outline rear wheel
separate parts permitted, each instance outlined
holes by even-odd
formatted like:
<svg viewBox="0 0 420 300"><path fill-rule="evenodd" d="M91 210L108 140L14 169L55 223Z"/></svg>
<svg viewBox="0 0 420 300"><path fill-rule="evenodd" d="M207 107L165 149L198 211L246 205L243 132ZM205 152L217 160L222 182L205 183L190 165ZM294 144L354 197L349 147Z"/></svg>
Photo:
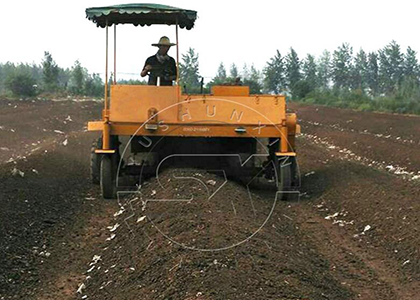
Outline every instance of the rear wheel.
<svg viewBox="0 0 420 300"><path fill-rule="evenodd" d="M112 199L116 198L116 191L115 174L116 170L114 160L112 156L104 155L102 155L102 157L100 167L100 185L103 198L108 199Z"/></svg>
<svg viewBox="0 0 420 300"><path fill-rule="evenodd" d="M288 198L289 193L292 189L292 162L287 159L283 161L278 161L277 168L277 191L282 193L280 193L280 195L282 200L287 200Z"/></svg>

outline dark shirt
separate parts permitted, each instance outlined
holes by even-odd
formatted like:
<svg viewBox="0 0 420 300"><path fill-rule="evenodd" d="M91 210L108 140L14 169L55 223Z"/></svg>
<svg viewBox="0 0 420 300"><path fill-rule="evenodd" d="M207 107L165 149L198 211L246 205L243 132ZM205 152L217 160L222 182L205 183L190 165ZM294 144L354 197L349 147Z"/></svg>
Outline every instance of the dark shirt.
<svg viewBox="0 0 420 300"><path fill-rule="evenodd" d="M176 64L174 58L170 57L162 63L160 63L155 55L154 55L146 59L145 65L151 65L153 69L149 71L149 76L148 85L157 85L157 77L160 77L160 86L172 86L172 80L168 77L177 75L177 71Z"/></svg>

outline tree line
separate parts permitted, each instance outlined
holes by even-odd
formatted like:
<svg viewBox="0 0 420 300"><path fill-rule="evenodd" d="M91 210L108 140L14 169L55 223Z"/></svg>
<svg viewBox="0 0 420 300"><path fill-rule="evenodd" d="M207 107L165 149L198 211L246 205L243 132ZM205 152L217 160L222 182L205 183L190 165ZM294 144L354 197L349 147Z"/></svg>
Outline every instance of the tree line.
<svg viewBox="0 0 420 300"><path fill-rule="evenodd" d="M344 43L331 52L326 50L318 57L308 54L302 59L292 47L284 55L277 50L260 71L253 65L244 64L240 69L235 63L231 64L228 70L222 61L214 76L205 80L200 76L199 63L199 56L192 47L182 55L180 63L180 79L184 93L209 93L213 85L226 84L237 84L248 85L252 94L285 94L290 99L310 103L315 103L366 110L374 110L420 114L420 69L416 51L409 46L404 52L397 42L393 41L377 51L365 52L362 48L355 52L350 44ZM72 68L62 68L58 66L49 52L45 52L41 64L14 64L9 62L0 65L0 95L33 96L45 93L66 95L71 94L98 97L103 97L104 84L99 74L91 74L76 60ZM145 84L144 80L118 80L119 84Z"/></svg>
<svg viewBox="0 0 420 300"><path fill-rule="evenodd" d="M103 97L104 89L103 81L99 75L95 73L91 74L82 65L77 59L71 68L62 68L57 65L50 53L46 51L40 65L36 64L23 64L25 63L16 64L9 62L0 65L0 95L8 96L31 97L42 94L52 94L65 95L69 94L76 95L81 95L97 97Z"/></svg>
<svg viewBox="0 0 420 300"><path fill-rule="evenodd" d="M410 46L403 52L397 42L393 41L377 51L366 52L362 49L356 52L350 44L344 43L332 52L326 50L318 57L308 53L302 60L294 49L290 48L289 52L283 55L277 50L273 57L269 59L262 70L258 70L253 66L244 65L240 72L235 64L231 65L228 75L225 66L221 61L215 76L205 86L208 91L214 84L233 84L238 83L250 86L251 93L286 94L291 99L311 103L316 103L367 110L378 110L405 113L415 113L420 114L420 68L416 52ZM200 80L198 56L192 48L182 56L181 67L181 78L185 87L192 92L197 92Z"/></svg>

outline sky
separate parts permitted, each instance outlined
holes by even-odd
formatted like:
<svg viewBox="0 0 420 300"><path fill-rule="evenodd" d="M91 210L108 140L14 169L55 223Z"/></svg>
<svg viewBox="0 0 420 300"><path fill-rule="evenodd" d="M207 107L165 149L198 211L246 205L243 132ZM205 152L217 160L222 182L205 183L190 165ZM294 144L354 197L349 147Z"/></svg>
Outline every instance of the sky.
<svg viewBox="0 0 420 300"><path fill-rule="evenodd" d="M198 17L192 30L179 29L180 54L185 53L190 46L199 54L200 74L208 81L215 75L221 61L229 71L231 63L235 63L240 71L245 63L249 66L253 64L260 71L277 50L284 56L292 46L302 60L308 53L318 56L325 50L333 51L344 42L348 42L356 52L361 48L368 52L378 50L393 40L400 44L404 52L408 45L420 52L420 41L418 33L420 19L418 16L420 1L358 0L347 1L339 0L277 0L241 1L155 0L146 2L164 4L197 11ZM92 22L86 19L85 8L130 3L129 1L108 0L38 1L16 1L2 3L2 27L1 31L0 63L10 62L41 63L45 51L49 51L58 65L63 68L71 67L77 59L90 72L104 74L105 66L105 29L99 28ZM117 26L117 78L140 79L139 74L147 57L155 54L157 48L150 46L165 35L175 42L175 26L159 25L148 27L136 27L128 24ZM113 69L113 39L110 35L110 65ZM176 57L176 48L170 48L169 55Z"/></svg>

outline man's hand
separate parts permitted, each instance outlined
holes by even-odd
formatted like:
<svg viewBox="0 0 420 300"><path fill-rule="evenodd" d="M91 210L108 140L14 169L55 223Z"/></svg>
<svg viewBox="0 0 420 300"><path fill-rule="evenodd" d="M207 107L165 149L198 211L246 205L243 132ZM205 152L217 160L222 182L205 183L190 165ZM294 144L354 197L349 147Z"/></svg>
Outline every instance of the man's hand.
<svg viewBox="0 0 420 300"><path fill-rule="evenodd" d="M142 77L146 76L151 69L152 71L153 67L150 65L146 65L142 71L141 74Z"/></svg>

